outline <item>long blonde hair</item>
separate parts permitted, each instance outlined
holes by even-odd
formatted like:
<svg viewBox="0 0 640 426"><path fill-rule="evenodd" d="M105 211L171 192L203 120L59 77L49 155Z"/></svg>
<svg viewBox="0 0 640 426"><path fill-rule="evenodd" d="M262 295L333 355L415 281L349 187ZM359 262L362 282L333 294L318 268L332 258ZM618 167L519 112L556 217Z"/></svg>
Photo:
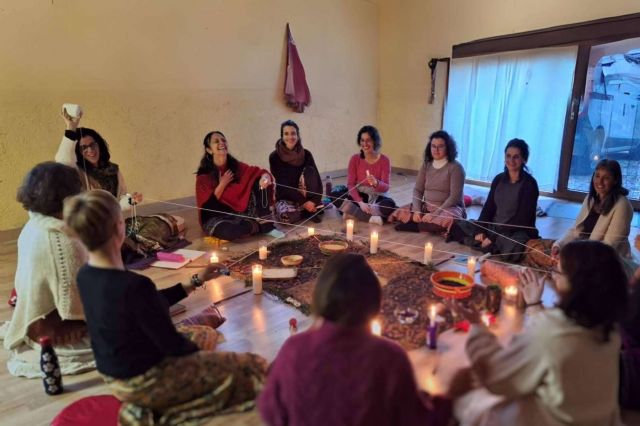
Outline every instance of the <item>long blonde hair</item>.
<svg viewBox="0 0 640 426"><path fill-rule="evenodd" d="M111 193L98 189L87 191L67 199L64 204L63 214L64 220L67 225L80 239L91 252L101 247L111 239L115 231L115 226L121 214L121 209L116 199Z"/></svg>

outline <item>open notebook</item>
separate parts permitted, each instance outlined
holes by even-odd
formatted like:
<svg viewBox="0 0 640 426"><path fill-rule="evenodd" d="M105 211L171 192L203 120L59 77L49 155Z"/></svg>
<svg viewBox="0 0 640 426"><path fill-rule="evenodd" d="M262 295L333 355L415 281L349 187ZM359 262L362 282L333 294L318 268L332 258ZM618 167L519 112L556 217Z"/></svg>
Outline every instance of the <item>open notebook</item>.
<svg viewBox="0 0 640 426"><path fill-rule="evenodd" d="M171 269L179 269L189 263L205 254L205 252L201 251L185 249L179 249L173 252L173 253L181 255L186 259L182 262L166 261L157 261L151 264L151 266L156 267Z"/></svg>

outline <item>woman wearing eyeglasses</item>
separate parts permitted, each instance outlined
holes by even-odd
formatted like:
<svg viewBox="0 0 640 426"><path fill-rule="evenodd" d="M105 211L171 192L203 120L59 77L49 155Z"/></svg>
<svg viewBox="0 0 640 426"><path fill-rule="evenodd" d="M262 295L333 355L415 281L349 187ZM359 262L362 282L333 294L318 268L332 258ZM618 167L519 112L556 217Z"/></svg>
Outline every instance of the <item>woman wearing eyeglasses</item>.
<svg viewBox="0 0 640 426"><path fill-rule="evenodd" d="M456 310L472 324L466 344L466 350L472 370L483 388L470 393L456 403L456 415L461 424L467 426L494 425L546 425L614 426L619 424L618 383L620 340L619 325L624 320L628 302L627 279L617 253L609 246L597 241L574 241L561 248L557 269L553 275L553 283L558 297L555 308L543 309L541 298L546 280L529 269L520 275L520 288L527 307L525 312L529 317L524 330L513 337L506 346L502 346L497 337L482 324L479 313L455 305Z"/></svg>
<svg viewBox="0 0 640 426"><path fill-rule="evenodd" d="M413 199L411 205L399 209L394 212L389 220L401 221L394 229L401 231L418 232L422 231L438 234L444 234L448 232L455 218L467 218L463 200L463 189L465 177L464 167L456 160L457 152L455 140L445 131L440 130L431 134L424 152L424 161L419 171L413 193Z"/></svg>
<svg viewBox="0 0 640 426"><path fill-rule="evenodd" d="M526 250L527 240L539 238L538 231L535 226L537 201L539 194L537 182L533 176L528 172L526 165L529 155L529 147L523 139L511 139L505 147L505 170L494 178L485 204L477 221L467 221L459 220L452 226L448 236L448 241L454 240L484 252L495 254L502 254L501 260L516 262L521 260Z"/></svg>

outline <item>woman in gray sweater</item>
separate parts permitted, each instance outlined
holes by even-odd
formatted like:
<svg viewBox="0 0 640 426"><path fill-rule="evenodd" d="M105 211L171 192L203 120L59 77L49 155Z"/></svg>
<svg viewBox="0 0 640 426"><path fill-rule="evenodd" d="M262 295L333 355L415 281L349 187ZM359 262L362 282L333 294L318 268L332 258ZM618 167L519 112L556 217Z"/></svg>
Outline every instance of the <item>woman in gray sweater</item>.
<svg viewBox="0 0 640 426"><path fill-rule="evenodd" d="M412 203L395 211L391 219L401 222L394 228L399 231L420 232L429 232L439 234L446 234L452 225L455 218L466 218L466 214L463 199L463 188L465 177L464 167L456 160L457 152L455 140L445 131L440 130L431 134L424 153L424 161L419 171L413 193Z"/></svg>

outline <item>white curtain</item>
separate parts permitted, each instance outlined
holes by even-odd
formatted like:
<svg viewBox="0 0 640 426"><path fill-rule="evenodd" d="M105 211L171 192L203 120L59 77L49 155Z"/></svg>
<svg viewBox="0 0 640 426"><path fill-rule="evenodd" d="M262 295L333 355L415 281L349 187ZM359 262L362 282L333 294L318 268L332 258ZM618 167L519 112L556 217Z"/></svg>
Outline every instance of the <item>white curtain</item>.
<svg viewBox="0 0 640 426"><path fill-rule="evenodd" d="M566 113L571 93L576 60L577 46L540 49L458 59L452 61L444 120L444 128L457 140L460 161L465 168L467 179L490 182L504 167L504 147L509 140L515 138L525 139L530 148L530 157L527 165L536 179L541 190L552 191L557 185L563 131Z"/></svg>

